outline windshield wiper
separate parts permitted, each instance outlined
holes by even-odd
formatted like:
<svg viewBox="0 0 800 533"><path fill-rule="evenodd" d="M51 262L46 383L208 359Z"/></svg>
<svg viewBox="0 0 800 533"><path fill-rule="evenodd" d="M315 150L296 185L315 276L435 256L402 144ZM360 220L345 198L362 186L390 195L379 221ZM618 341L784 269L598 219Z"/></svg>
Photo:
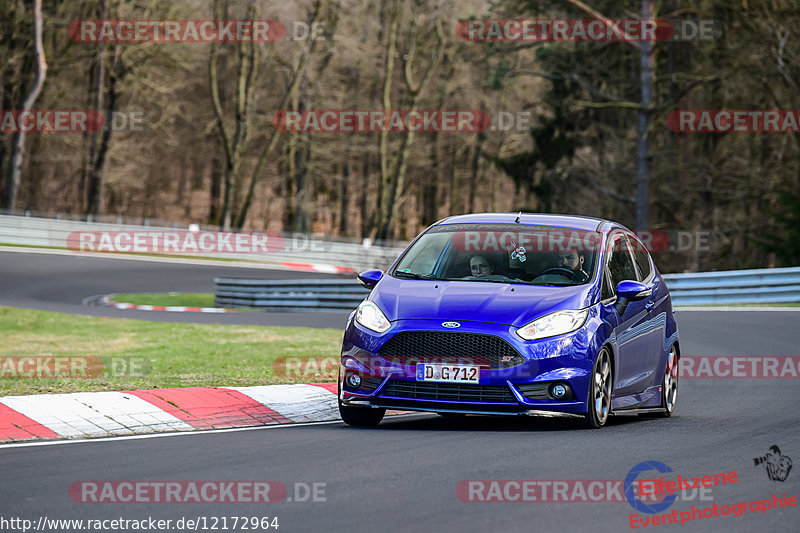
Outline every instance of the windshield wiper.
<svg viewBox="0 0 800 533"><path fill-rule="evenodd" d="M401 271L395 271L394 274L396 277L410 279L432 280L437 278L431 276L427 276L411 272Z"/></svg>

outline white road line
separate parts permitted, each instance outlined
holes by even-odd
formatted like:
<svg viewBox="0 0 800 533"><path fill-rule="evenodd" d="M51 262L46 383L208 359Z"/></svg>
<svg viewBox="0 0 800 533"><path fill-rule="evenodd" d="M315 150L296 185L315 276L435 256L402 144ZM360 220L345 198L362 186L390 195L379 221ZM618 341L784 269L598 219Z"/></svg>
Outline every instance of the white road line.
<svg viewBox="0 0 800 533"><path fill-rule="evenodd" d="M9 448L64 445L86 443L109 442L157 438L195 436L223 433L290 428L324 425L342 424L341 419L328 421L282 424L259 426L252 426L240 428L233 428L206 430L197 430L189 432L177 432L131 435L110 437L41 441L23 442L0 444L0 449ZM432 413L412 413L408 414L387 416L386 421L418 417L432 416Z"/></svg>

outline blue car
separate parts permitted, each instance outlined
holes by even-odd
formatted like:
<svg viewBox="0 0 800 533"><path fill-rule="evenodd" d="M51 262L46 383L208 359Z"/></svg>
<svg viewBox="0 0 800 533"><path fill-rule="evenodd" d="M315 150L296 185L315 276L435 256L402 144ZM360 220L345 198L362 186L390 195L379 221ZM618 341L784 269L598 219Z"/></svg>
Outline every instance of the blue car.
<svg viewBox="0 0 800 533"><path fill-rule="evenodd" d="M616 222L586 217L562 215L489 213L454 216L437 222L418 236L385 273L379 269L362 272L357 279L372 292L349 317L343 341L338 382L340 415L351 426L377 426L388 409L427 411L451 417L466 414L519 415L562 415L582 417L589 428L601 428L613 414L631 413L670 417L676 405L680 343L669 292L644 244L629 230Z"/></svg>

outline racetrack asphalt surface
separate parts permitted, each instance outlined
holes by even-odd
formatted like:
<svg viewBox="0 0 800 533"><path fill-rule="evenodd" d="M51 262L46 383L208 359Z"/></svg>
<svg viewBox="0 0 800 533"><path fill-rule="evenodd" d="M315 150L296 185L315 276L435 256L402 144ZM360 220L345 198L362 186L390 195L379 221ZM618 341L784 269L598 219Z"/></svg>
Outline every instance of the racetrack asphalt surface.
<svg viewBox="0 0 800 533"><path fill-rule="evenodd" d="M213 313L122 310L111 307L92 307L81 304L85 298L113 293L185 292L214 293L214 277L229 277L275 279L349 279L345 276L264 268L237 267L221 261L196 264L139 258L110 257L106 258L85 256L74 253L52 253L9 251L0 251L0 305L84 315L175 322L321 327L344 328L348 313L316 313L298 312L294 313L238 312L219 314Z"/></svg>
<svg viewBox="0 0 800 533"><path fill-rule="evenodd" d="M770 481L763 466L754 466L753 458L765 455L773 444L786 456L800 462L800 392L797 379L694 379L681 379L676 413L669 419L617 417L601 430L586 430L570 419L472 416L453 420L425 414L387 419L375 429L356 429L337 423L135 439L121 439L0 448L0 517L79 519L204 519L210 527L213 518L277 516L281 532L312 531L466 532L479 531L572 531L617 532L631 530L629 516L637 512L626 502L467 502L459 500L455 488L463 480L623 480L634 465L649 460L664 462L678 475L693 477L736 471L738 482L713 488L710 495L675 502L665 513L767 499L773 495L800 496L800 472L793 468L784 482ZM88 314L79 302L85 296L110 292L210 290L218 270L183 267L175 275L169 267L138 262L91 262L23 260L20 254L0 254L0 304ZM294 500L295 484L325 483L325 501L286 501L268 504L91 504L74 502L67 493L72 483L86 480L145 481L266 480L283 482ZM798 354L800 335L797 312L749 311L745 312L677 311L683 355L781 356ZM675 524L647 527L647 531L799 532L800 508L792 507ZM319 318L333 328L342 314ZM301 277L307 274L267 271L268 275ZM125 316L130 312L105 309L105 316ZM228 315L207 315L210 322L223 322ZM145 318L160 319L168 313L147 313ZM205 285L192 287L192 278Z"/></svg>

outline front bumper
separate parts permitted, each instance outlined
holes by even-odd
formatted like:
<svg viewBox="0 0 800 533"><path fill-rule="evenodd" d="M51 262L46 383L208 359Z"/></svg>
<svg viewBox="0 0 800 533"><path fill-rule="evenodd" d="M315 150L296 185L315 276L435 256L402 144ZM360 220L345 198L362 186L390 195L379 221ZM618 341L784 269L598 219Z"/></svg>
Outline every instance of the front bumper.
<svg viewBox="0 0 800 533"><path fill-rule="evenodd" d="M524 363L508 368L481 368L479 384L451 384L417 381L416 365L396 364L380 357L379 350L392 336L404 331L442 331L441 320L402 320L395 322L387 332L380 334L368 330L351 320L345 333L339 377L340 400L345 405L356 405L420 411L518 415L541 414L582 414L586 412L590 373L597 350L591 341L590 329L585 326L569 334L533 341L524 341L515 334L516 327L492 323L460 321L459 333L474 333L498 336L513 346L524 358ZM567 397L559 401L549 394L550 387L556 383L565 384L569 390ZM357 374L363 383L354 389L344 378L350 374Z"/></svg>

